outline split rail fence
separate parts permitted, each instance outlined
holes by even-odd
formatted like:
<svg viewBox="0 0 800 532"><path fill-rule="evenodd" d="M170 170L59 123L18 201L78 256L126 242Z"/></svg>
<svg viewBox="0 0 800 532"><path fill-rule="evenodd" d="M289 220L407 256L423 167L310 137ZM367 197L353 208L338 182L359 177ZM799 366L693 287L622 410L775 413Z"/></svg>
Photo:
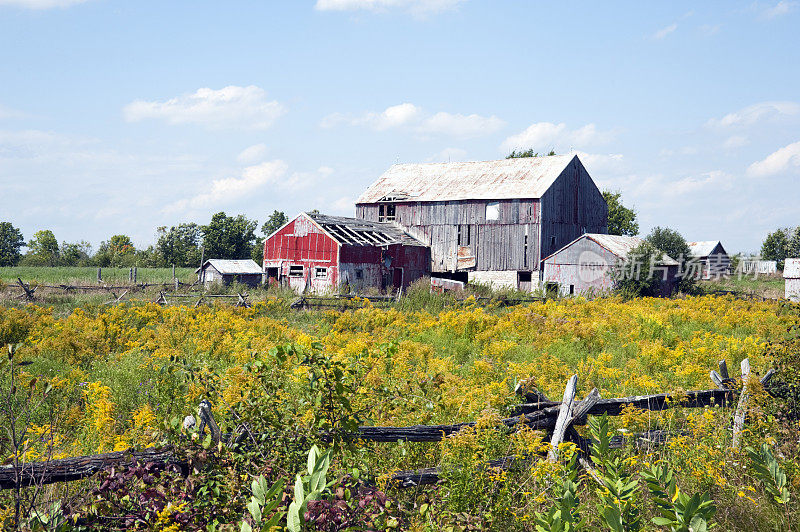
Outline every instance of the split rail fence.
<svg viewBox="0 0 800 532"><path fill-rule="evenodd" d="M574 375L568 380L561 402L553 401L538 392L518 385L517 393L526 401L512 409L512 416L502 420L502 424L511 431L523 426L550 433L548 460L556 460L560 442L573 441L581 451L581 455L588 455L591 443L576 432L575 426L586 424L588 415L619 415L628 407L645 410L658 411L670 408L695 408L709 406L736 407L732 429L732 446L739 447L750 393L749 387L751 372L749 359L741 362L741 377L731 378L724 360L719 362L719 371L710 371L711 380L717 385L716 389L603 399L595 388L581 401L575 401L578 377ZM189 465L176 456L172 447L140 449L30 463L0 466L0 489L9 489L18 486L34 486L83 479L109 467L135 463L155 463L162 467L175 465L187 474ZM402 427L361 427L354 433L345 436L350 439L378 442L437 442L467 427L475 427L474 422L446 425L421 425ZM412 471L397 471L390 478L396 487L407 487L437 483L440 479L440 471L433 467ZM203 400L199 408L200 433L207 427L215 442L226 441L230 444L242 436L241 432L228 435L221 435L207 401ZM676 434L661 430L651 430L624 438L616 436L612 441L612 447L619 447L631 439L638 445L658 445ZM506 469L523 460L529 460L534 457L507 456L486 463L487 467ZM759 381L766 389L775 372L771 368ZM582 466L591 471L591 467L585 458L580 458ZM322 439L330 439L329 435L322 435Z"/></svg>

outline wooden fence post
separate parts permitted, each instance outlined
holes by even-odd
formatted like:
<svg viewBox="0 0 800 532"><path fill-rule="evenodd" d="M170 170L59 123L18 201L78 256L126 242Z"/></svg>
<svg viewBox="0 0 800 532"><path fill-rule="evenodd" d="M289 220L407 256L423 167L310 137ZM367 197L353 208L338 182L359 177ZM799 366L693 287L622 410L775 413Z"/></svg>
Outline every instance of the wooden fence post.
<svg viewBox="0 0 800 532"><path fill-rule="evenodd" d="M97 274L97 280L98 284L102 283L102 268L100 267L98 267Z"/></svg>
<svg viewBox="0 0 800 532"><path fill-rule="evenodd" d="M750 368L749 359L745 358L741 363L742 385L742 389L734 418L733 437L732 447L736 448L738 447L745 418L748 399L748 381L750 374Z"/></svg>
<svg viewBox="0 0 800 532"><path fill-rule="evenodd" d="M551 439L550 449L548 453L548 458L551 462L556 460L558 456L558 448L568 427L569 422L573 416L573 404L576 391L577 381L577 375L573 375L568 381L566 386L553 433Z"/></svg>
<svg viewBox="0 0 800 532"><path fill-rule="evenodd" d="M137 280L138 269L135 265L133 268L133 283L136 284Z"/></svg>

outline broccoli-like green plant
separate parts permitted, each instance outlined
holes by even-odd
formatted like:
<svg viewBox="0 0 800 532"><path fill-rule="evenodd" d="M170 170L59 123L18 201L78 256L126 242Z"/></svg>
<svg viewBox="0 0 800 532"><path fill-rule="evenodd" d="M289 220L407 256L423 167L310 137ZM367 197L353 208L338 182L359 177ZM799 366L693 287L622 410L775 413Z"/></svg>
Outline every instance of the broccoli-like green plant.
<svg viewBox="0 0 800 532"><path fill-rule="evenodd" d="M668 527L672 532L699 532L707 530L713 526L710 521L717 510L708 494L695 494L691 496L681 492L677 486L673 473L669 468L658 465L654 465L641 472L652 498L661 516L653 518L652 521L655 525Z"/></svg>
<svg viewBox="0 0 800 532"><path fill-rule="evenodd" d="M641 519L635 501L638 491L638 481L626 472L622 459L610 450L611 435L609 430L607 413L600 417L591 417L589 424L589 428L593 441L591 458L597 467L601 483L601 487L597 490L602 506L599 512L603 520L610 529L616 532L627 532L639 530L641 526Z"/></svg>
<svg viewBox="0 0 800 532"><path fill-rule="evenodd" d="M296 475L294 500L288 508L287 521L287 527L290 532L300 532L303 524L307 506L309 501L318 500L324 492L333 482L328 483L326 476L330 465L331 449L322 452L315 444L310 450L308 455L307 472L306 476Z"/></svg>
<svg viewBox="0 0 800 532"><path fill-rule="evenodd" d="M757 450L749 447L745 450L750 458L753 469L773 503L780 506L784 506L788 504L790 499L786 474L766 443L762 443L761 447Z"/></svg>
<svg viewBox="0 0 800 532"><path fill-rule="evenodd" d="M275 511L281 501L280 495L284 487L284 481L280 479L268 488L265 476L261 475L253 480L251 487L252 495L251 499L247 506L257 531L268 532L280 522L283 516L283 512L274 513L269 519L262 523L263 517L270 514ZM252 532L253 528L246 522L242 520L241 527L241 532Z"/></svg>

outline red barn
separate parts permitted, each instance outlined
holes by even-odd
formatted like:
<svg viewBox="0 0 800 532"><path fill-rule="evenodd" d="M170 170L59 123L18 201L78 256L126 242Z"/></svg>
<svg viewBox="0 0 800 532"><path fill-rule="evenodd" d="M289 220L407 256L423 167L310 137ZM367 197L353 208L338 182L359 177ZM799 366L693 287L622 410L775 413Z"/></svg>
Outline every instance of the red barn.
<svg viewBox="0 0 800 532"><path fill-rule="evenodd" d="M336 292L344 288L357 292L369 286L389 290L407 286L412 282L430 273L430 249L391 223L306 213L301 214L269 236L265 242L263 270L269 283L283 283L297 291Z"/></svg>

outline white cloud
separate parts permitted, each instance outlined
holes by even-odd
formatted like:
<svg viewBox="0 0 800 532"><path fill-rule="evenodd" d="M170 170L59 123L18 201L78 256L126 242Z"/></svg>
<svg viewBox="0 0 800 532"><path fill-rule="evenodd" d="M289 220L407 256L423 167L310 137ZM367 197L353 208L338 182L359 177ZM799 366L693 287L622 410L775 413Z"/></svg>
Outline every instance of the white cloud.
<svg viewBox="0 0 800 532"><path fill-rule="evenodd" d="M769 155L763 160L755 162L749 166L747 171L749 175L757 177L765 177L781 173L787 171L793 167L800 167L800 140L781 148Z"/></svg>
<svg viewBox="0 0 800 532"><path fill-rule="evenodd" d="M493 133L505 125L504 121L494 115L488 117L476 114L465 115L439 112L432 115L425 113L422 108L407 102L388 107L383 112L369 112L358 115L352 115L341 113L334 113L324 117L319 126L325 128L331 128L341 124L366 127L378 131L384 131L403 127L411 128L418 133L425 135L444 135L456 137L475 137Z"/></svg>
<svg viewBox="0 0 800 532"><path fill-rule="evenodd" d="M62 8L86 2L88 0L0 0L0 6L11 6L32 9L39 9Z"/></svg>
<svg viewBox="0 0 800 532"><path fill-rule="evenodd" d="M456 7L465 0L317 0L315 9L322 11L351 11L364 10L376 12L387 11L390 9L402 9L418 15L423 15L433 13L439 13L456 8Z"/></svg>
<svg viewBox="0 0 800 532"><path fill-rule="evenodd" d="M161 119L172 125L185 124L196 124L212 129L234 128L265 129L272 125L276 119L285 113L285 107L277 101L268 101L264 90L256 86L229 86L218 90L203 87L190 94L186 94L162 102L137 100L125 106L123 112L125 119L131 122L135 122L147 119Z"/></svg>
<svg viewBox="0 0 800 532"><path fill-rule="evenodd" d="M699 174L696 176L687 176L668 184L663 191L669 195L682 195L696 193L709 188L730 188L731 182L731 177L725 172L715 170Z"/></svg>
<svg viewBox="0 0 800 532"><path fill-rule="evenodd" d="M664 39L667 36L675 31L678 27L677 23L673 23L655 32L652 36L653 39L658 40Z"/></svg>
<svg viewBox="0 0 800 532"><path fill-rule="evenodd" d="M707 126L720 128L736 126L747 126L763 120L772 119L783 116L790 116L800 114L800 104L789 101L775 101L771 102L760 102L737 111L726 115L719 119L711 119L707 122Z"/></svg>
<svg viewBox="0 0 800 532"><path fill-rule="evenodd" d="M190 198L180 200L166 206L163 212L176 212L207 207L213 205L228 203L234 200L239 199L260 189L269 184L276 184L284 177L288 168L287 164L279 159L244 168L239 176L214 180L205 192L200 193Z"/></svg>
<svg viewBox="0 0 800 532"><path fill-rule="evenodd" d="M494 133L500 129L505 125L504 121L494 115L487 117L475 114L466 115L460 114L452 114L444 112L439 112L425 119L420 126L419 131L427 133L449 135L459 137L474 137Z"/></svg>
<svg viewBox="0 0 800 532"><path fill-rule="evenodd" d="M260 143L249 147L240 152L237 157L237 161L244 164L250 164L262 159L267 152L267 148L266 144Z"/></svg>
<svg viewBox="0 0 800 532"><path fill-rule="evenodd" d="M582 147L610 142L615 135L610 131L598 131L595 124L589 124L574 130L569 130L565 123L555 124L548 122L539 122L533 124L518 134L510 136L504 140L500 147L502 151L509 152L515 149L534 149L545 153L552 149L559 151L571 150L575 146Z"/></svg>
<svg viewBox="0 0 800 532"><path fill-rule="evenodd" d="M798 2L794 1L782 0L775 5L771 7L766 9L761 13L764 18L770 19L785 15L791 12L797 6Z"/></svg>
<svg viewBox="0 0 800 532"><path fill-rule="evenodd" d="M701 34L709 37L718 34L721 29L721 24L711 25L713 24L703 24L698 28Z"/></svg>
<svg viewBox="0 0 800 532"><path fill-rule="evenodd" d="M621 171L625 165L625 161L622 154L596 154L579 151L573 152L580 157L581 161L587 169L590 175L601 175L611 173L617 173Z"/></svg>
<svg viewBox="0 0 800 532"><path fill-rule="evenodd" d="M723 144L723 147L727 149L733 149L742 147L750 143L747 137L738 135L733 135L726 140Z"/></svg>

